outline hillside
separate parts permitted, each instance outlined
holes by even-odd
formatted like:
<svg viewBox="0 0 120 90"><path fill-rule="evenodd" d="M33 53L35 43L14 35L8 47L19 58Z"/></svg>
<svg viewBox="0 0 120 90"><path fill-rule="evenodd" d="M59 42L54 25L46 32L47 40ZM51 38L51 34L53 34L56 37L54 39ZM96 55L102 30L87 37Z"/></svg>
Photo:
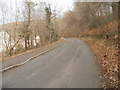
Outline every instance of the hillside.
<svg viewBox="0 0 120 90"><path fill-rule="evenodd" d="M98 60L101 66L102 70L102 74L101 78L102 78L106 81L104 85L105 89L106 87L113 88L118 88L118 58L119 60L118 55L120 52L118 49L118 22L116 21L113 21L109 22L105 25L101 27L90 30L87 31L87 30L81 34L81 39L82 39L88 42L88 45L89 43L92 49L93 49Z"/></svg>

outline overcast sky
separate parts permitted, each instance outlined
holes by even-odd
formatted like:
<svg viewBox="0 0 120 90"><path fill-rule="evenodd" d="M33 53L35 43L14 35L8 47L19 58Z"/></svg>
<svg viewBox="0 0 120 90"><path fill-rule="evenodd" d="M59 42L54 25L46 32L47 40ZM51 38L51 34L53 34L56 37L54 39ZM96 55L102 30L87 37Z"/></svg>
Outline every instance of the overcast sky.
<svg viewBox="0 0 120 90"><path fill-rule="evenodd" d="M89 2L87 1L91 2L95 1L96 3L96 0L27 0L28 1L32 1L37 3L40 2L46 2L50 3L54 6L59 10L61 9L62 10L62 14L64 14L64 12L65 12L72 9L73 7L73 5L74 1L80 1ZM7 2L7 6L9 7L10 3L12 5L12 9L7 11L10 11L9 15L10 13L13 17L14 15L14 13L16 9L16 5L15 2L17 2L18 7L22 7L20 6L21 2L26 1L26 0L0 0L0 9L1 9L1 5L2 7L1 2ZM2 18L1 14L2 16L1 10L0 11L0 21L2 21L1 18L2 20L1 16ZM103 1L109 1L107 0L97 0L98 2ZM118 0L108 0L111 1L120 1ZM7 17L9 17L8 15Z"/></svg>
<svg viewBox="0 0 120 90"><path fill-rule="evenodd" d="M28 0L26 1L32 1L37 3L40 2L47 2L52 4L53 5L57 6L58 9L62 9L61 8L65 11L73 8L73 6L74 0ZM15 2L19 3L25 1L27 0L24 0L0 0L1 1L6 2L10 3L9 2L13 3L13 5L12 3L13 7Z"/></svg>
<svg viewBox="0 0 120 90"><path fill-rule="evenodd" d="M44 1L49 2L53 4L53 5L57 5L58 7L59 8L63 8L61 9L67 10L71 9L73 6L73 4L74 0L41 0ZM39 0L32 0L35 1L41 1Z"/></svg>
<svg viewBox="0 0 120 90"><path fill-rule="evenodd" d="M74 0L27 0L28 1L32 1L37 3L41 2L45 2L53 4L51 5L56 7L56 9L60 10L61 9L62 10L62 14L67 11L72 9L73 7ZM10 11L9 12L9 14L12 14L5 17L10 18L12 17L8 17L12 15L14 19L15 14L14 16L14 13L17 8L18 7L18 8L21 7L21 2L26 1L26 0L0 0L0 10L2 5L1 4L5 2L8 2L4 4L8 7L6 11ZM1 19L4 19L2 17L2 13L0 12L0 21L2 21ZM15 20L9 20L13 22ZM16 6L15 2L16 4L17 2L17 7ZM12 9L9 7L12 6ZM5 10L3 10L4 11L5 13ZM7 22L6 20L5 22ZM1 25L1 22L0 23Z"/></svg>

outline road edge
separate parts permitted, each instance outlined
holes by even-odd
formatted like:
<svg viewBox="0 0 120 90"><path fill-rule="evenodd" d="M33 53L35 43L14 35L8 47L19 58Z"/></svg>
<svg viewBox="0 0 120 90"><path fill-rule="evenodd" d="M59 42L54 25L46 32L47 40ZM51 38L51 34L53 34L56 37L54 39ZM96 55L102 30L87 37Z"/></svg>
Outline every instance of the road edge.
<svg viewBox="0 0 120 90"><path fill-rule="evenodd" d="M35 58L37 58L37 57L42 55L56 48L57 46L54 47L49 49L38 54L32 57L31 57L28 59L20 63L12 65L8 67L1 70L0 69L0 73L4 73L4 72L16 67L18 67L27 63Z"/></svg>

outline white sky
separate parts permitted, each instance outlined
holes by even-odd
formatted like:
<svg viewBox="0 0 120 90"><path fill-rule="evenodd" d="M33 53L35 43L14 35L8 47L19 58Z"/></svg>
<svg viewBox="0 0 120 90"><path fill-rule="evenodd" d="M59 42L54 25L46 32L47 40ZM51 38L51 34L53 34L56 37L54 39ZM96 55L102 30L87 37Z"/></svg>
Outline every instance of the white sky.
<svg viewBox="0 0 120 90"><path fill-rule="evenodd" d="M72 9L74 1L75 0L27 0L27 1L40 2L47 2L51 3L51 4L56 6L61 9L61 8L65 11L71 9ZM1 1L10 2L14 2L12 3L17 2L18 2L18 3L26 0L0 0Z"/></svg>
<svg viewBox="0 0 120 90"><path fill-rule="evenodd" d="M50 3L54 6L53 7L55 6L59 11L61 8L62 13L63 13L74 8L73 7L74 0L32 0L30 1L40 2L41 1ZM29 1L30 0L28 0L28 1Z"/></svg>
<svg viewBox="0 0 120 90"><path fill-rule="evenodd" d="M59 9L60 8L63 8L61 9L67 10L71 9L73 6L74 0L32 0L34 1L38 1L36 2L40 1L44 1L52 3L53 5L57 5Z"/></svg>
<svg viewBox="0 0 120 90"><path fill-rule="evenodd" d="M73 6L74 1L81 1L79 2L84 1L85 2L92 1L96 2L97 1L109 1L107 0L30 0L31 1L38 3L39 2L48 2L52 4L54 6L59 10L61 9L62 10L62 14L68 10L70 10L74 7ZM0 0L0 9L1 9L1 1L2 2L8 2L7 4L9 8L9 1L10 2L12 6L12 10L8 10L11 11L9 14L13 14L14 17L14 11L16 10L16 6L15 2L19 3L18 4L18 7L20 7L20 2L25 1L26 1L26 0ZM1 14L2 16L1 11L1 10L0 11L0 22L1 20L1 16L2 18ZM120 1L118 0L109 0L110 1ZM1 21L0 23L1 25ZM30 1L28 0L27 1ZM8 17L9 17L9 16L8 15ZM12 21L13 21L13 20L12 19Z"/></svg>
<svg viewBox="0 0 120 90"><path fill-rule="evenodd" d="M39 2L47 2L53 5L52 6L59 10L61 9L61 11L63 15L63 12L66 12L67 10L71 10L73 7L74 0L27 0L27 1L32 1L37 3L39 3ZM7 10L11 12L9 14L12 14L10 16L12 15L12 16L14 16L14 13L16 9L16 4L15 3L17 3L18 6L17 7L21 7L21 2L26 1L26 0L0 0L0 3L2 2L2 3L7 2L7 5L10 10ZM0 21L1 21L2 13L0 12ZM1 7L2 5L0 4L0 9L1 9ZM12 9L11 8L9 8L10 7L10 5L12 6ZM9 17L9 15L5 17ZM5 22L7 22L6 20ZM1 22L0 23L1 24ZM1 11L1 10L0 10ZM11 20L10 20L11 21ZM12 20L13 21L13 20Z"/></svg>

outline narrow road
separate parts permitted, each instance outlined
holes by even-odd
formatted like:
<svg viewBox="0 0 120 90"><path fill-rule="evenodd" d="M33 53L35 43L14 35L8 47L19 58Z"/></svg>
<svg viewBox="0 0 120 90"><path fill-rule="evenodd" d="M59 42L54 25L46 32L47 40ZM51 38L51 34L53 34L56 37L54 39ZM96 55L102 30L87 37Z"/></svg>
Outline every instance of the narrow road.
<svg viewBox="0 0 120 90"><path fill-rule="evenodd" d="M102 84L102 83L99 77L100 73L100 69L98 64L91 49L90 48L84 41L75 39L67 39L66 38L67 42L65 42L58 47L51 51L43 55L38 57L24 65L15 68L3 73L3 88L100 88ZM24 60L24 56L23 54L23 58Z"/></svg>

